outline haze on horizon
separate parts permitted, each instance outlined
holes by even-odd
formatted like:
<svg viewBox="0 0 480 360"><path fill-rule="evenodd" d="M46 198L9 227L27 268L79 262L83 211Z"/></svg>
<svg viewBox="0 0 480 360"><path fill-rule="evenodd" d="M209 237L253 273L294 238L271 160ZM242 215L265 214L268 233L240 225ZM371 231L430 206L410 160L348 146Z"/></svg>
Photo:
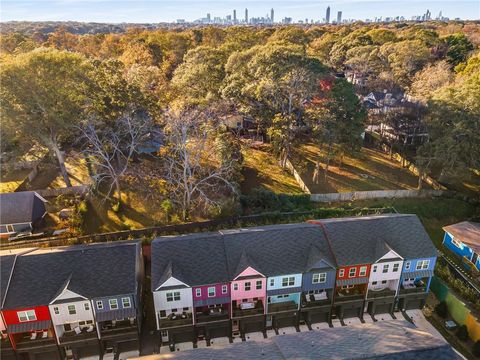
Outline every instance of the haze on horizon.
<svg viewBox="0 0 480 360"><path fill-rule="evenodd" d="M344 19L354 19L363 20L368 18L404 16L408 20L415 15L422 15L428 8L431 12L434 19L441 10L444 17L452 19L459 18L467 20L476 20L480 18L480 0L447 0L427 1L405 0L281 0L263 1L257 0L147 0L0 0L0 18L1 22L10 21L73 21L118 23L122 22L141 23L173 22L180 18L190 22L206 16L209 12L212 18L216 16L223 17L232 13L233 9L237 9L237 18L243 19L245 7L249 9L249 17L260 17L269 14L271 8L275 8L275 22L279 21L285 17L291 17L295 20L304 19L323 20L327 6L331 7L332 18L336 17L337 11L342 11Z"/></svg>

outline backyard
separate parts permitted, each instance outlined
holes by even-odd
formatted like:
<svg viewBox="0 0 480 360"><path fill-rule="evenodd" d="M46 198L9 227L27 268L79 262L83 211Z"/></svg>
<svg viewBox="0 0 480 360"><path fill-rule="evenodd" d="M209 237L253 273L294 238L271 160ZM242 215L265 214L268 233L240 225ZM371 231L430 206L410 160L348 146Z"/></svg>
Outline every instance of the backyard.
<svg viewBox="0 0 480 360"><path fill-rule="evenodd" d="M330 193L360 191L379 190L416 189L418 184L418 178L407 170L402 168L400 163L390 159L389 155L374 149L362 147L361 151L354 156L346 155L340 168L337 161L331 161L327 177L327 181L325 181L324 174L325 163L320 160L321 170L318 184L312 181L316 161L319 158L323 160L322 152L319 151L318 147L311 143L305 143L295 148L292 162L299 172L303 180L312 193ZM428 185L424 184L424 188L428 188Z"/></svg>
<svg viewBox="0 0 480 360"><path fill-rule="evenodd" d="M254 147L245 147L241 150L244 157L244 167L242 172L243 178L241 185L241 190L243 194L249 194L253 188L262 188L277 193L299 194L303 193L292 174L280 166L277 158L272 154L272 150L270 144L264 144Z"/></svg>

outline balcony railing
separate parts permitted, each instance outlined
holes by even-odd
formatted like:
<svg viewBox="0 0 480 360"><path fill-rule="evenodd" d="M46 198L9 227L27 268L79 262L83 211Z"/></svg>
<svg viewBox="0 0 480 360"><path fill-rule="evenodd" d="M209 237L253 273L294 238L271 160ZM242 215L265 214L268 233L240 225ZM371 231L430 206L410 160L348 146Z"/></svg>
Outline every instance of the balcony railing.
<svg viewBox="0 0 480 360"><path fill-rule="evenodd" d="M56 342L54 337L48 337L46 338L38 337L35 339L30 339L31 335L32 334L28 333L23 337L21 338L16 341L16 346L17 350L22 350L40 347L43 347L51 345L56 345Z"/></svg>
<svg viewBox="0 0 480 360"><path fill-rule="evenodd" d="M298 305L293 301L288 301L286 302L276 303L272 303L268 304L268 312L269 314L292 310L293 311L298 309Z"/></svg>
<svg viewBox="0 0 480 360"><path fill-rule="evenodd" d="M331 304L331 301L328 295L327 295L322 298L318 298L321 296L318 294L312 294L304 293L302 294L301 303L301 307L304 308L308 308L319 307L329 305Z"/></svg>
<svg viewBox="0 0 480 360"><path fill-rule="evenodd" d="M221 314L217 314L219 313L213 314L207 314L209 315L203 314L198 314L196 318L198 324L199 323L213 322L217 321L228 320L229 318L229 314L225 311Z"/></svg>
<svg viewBox="0 0 480 360"><path fill-rule="evenodd" d="M424 286L414 286L416 287L407 288L403 288L403 286L400 290L400 294L410 294L419 293L423 293L426 291L426 287Z"/></svg>
<svg viewBox="0 0 480 360"><path fill-rule="evenodd" d="M336 296L335 299L335 303L347 302L350 301L363 300L364 298L364 294L360 294L356 293L352 294L347 294L339 292Z"/></svg>
<svg viewBox="0 0 480 360"><path fill-rule="evenodd" d="M59 339L59 344L63 344L86 341L94 339L98 339L98 336L95 328L93 328L93 330L89 332L88 333L86 329L83 329L81 333L77 334L74 330L65 332L64 333Z"/></svg>
<svg viewBox="0 0 480 360"><path fill-rule="evenodd" d="M391 297L395 296L396 292L395 290L387 289L378 290L374 290L370 289L371 290L368 290L367 298L370 299L374 298Z"/></svg>
<svg viewBox="0 0 480 360"><path fill-rule="evenodd" d="M127 320L115 321L116 322L111 321L107 321L99 324L101 336L102 338L111 337L124 334L137 332L137 324L135 320L133 321L126 319Z"/></svg>
<svg viewBox="0 0 480 360"><path fill-rule="evenodd" d="M257 307L250 309L241 309L237 308L233 310L233 317L235 318L252 316L261 315L265 314L264 313L264 311L263 306L261 307Z"/></svg>
<svg viewBox="0 0 480 360"><path fill-rule="evenodd" d="M182 318L182 315L170 316L166 318L159 318L159 325L161 329L171 328L176 327L191 325L193 325L192 314L188 313L186 314L182 314L186 316Z"/></svg>

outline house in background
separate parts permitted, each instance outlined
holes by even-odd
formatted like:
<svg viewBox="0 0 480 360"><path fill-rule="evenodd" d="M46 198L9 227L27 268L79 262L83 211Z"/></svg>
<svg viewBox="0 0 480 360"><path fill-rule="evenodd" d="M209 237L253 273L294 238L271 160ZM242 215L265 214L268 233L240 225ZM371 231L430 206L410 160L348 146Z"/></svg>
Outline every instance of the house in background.
<svg viewBox="0 0 480 360"><path fill-rule="evenodd" d="M35 228L47 213L45 204L47 201L37 193L33 191L26 191L22 192L19 192L0 194L0 210L1 214L0 219L0 238L11 238L18 235L30 235Z"/></svg>
<svg viewBox="0 0 480 360"><path fill-rule="evenodd" d="M443 227L445 233L443 241L443 245L452 252L457 255L466 260L468 267L480 270L480 223L465 221L459 223Z"/></svg>

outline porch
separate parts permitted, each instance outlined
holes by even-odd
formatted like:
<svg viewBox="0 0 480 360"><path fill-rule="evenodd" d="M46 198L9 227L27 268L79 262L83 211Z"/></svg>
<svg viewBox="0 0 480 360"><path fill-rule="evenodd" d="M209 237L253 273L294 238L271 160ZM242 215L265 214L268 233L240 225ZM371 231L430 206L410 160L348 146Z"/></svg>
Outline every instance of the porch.
<svg viewBox="0 0 480 360"><path fill-rule="evenodd" d="M175 314L171 313L168 317L164 318L159 318L159 325L160 329L166 329L185 326L193 325L193 321L192 314L190 313Z"/></svg>
<svg viewBox="0 0 480 360"><path fill-rule="evenodd" d="M105 339L117 337L127 335L134 335L134 334L138 335L138 331L136 319L127 319L119 321L117 320L106 321L99 324L100 334L100 339Z"/></svg>
<svg viewBox="0 0 480 360"><path fill-rule="evenodd" d="M258 301L250 303L239 303L241 304L237 306L236 307L234 302L233 306L233 318L252 317L250 316L264 315L264 306L262 300L258 300Z"/></svg>
<svg viewBox="0 0 480 360"><path fill-rule="evenodd" d="M367 299L371 299L389 297L393 297L396 295L396 291L388 288L384 289L378 290L369 289L367 295Z"/></svg>
<svg viewBox="0 0 480 360"><path fill-rule="evenodd" d="M400 289L399 294L402 295L415 294L422 293L426 292L426 286L422 283L406 285L402 285Z"/></svg>
<svg viewBox="0 0 480 360"><path fill-rule="evenodd" d="M301 307L304 308L310 308L326 306L330 306L331 304L331 300L328 295L327 292L324 292L320 294L316 294L302 293L301 298Z"/></svg>
<svg viewBox="0 0 480 360"><path fill-rule="evenodd" d="M267 309L267 313L270 314L278 313L279 312L294 311L298 309L298 305L293 301L286 301L288 302L269 303Z"/></svg>
<svg viewBox="0 0 480 360"><path fill-rule="evenodd" d="M211 308L201 312L196 313L196 323L200 324L201 323L213 322L218 321L229 320L230 316L229 315L228 310L221 307L214 307L216 308Z"/></svg>
<svg viewBox="0 0 480 360"><path fill-rule="evenodd" d="M41 335L37 335L36 338L32 339L32 333L25 333L23 334L18 334L15 341L17 351L23 350L27 350L37 348L45 348L51 346L56 346L56 341L53 336L49 336L43 337L43 333L38 333Z"/></svg>

